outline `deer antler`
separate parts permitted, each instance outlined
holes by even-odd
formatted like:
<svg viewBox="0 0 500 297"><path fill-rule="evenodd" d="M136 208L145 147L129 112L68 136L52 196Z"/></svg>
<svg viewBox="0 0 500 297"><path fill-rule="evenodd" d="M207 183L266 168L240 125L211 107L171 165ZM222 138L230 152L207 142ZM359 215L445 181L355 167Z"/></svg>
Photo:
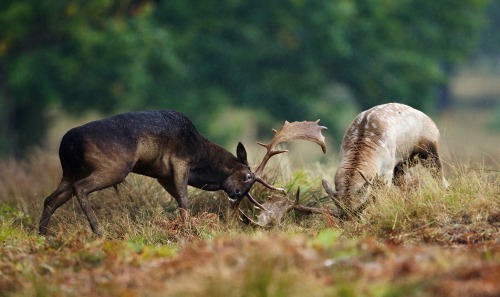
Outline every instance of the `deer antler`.
<svg viewBox="0 0 500 297"><path fill-rule="evenodd" d="M300 139L314 142L321 146L323 153L326 153L326 147L325 138L321 133L322 130L327 128L323 126L318 126L319 120L312 122L306 121L289 123L291 122L286 121L281 129L277 131L274 128L275 135L269 144L265 144L258 142L258 144L266 148L267 152L262 161L255 171L255 181L259 182L268 188L274 190L279 190L284 191L283 189L279 189L272 186L262 179L262 173L269 159L275 155L289 151L287 150L276 150L276 147L281 143L287 142Z"/></svg>
<svg viewBox="0 0 500 297"><path fill-rule="evenodd" d="M304 206L299 203L300 193L300 186L298 186L294 203L292 207L294 209L303 212L307 214L315 213L316 214L322 214L327 213L327 210L322 209L318 208Z"/></svg>
<svg viewBox="0 0 500 297"><path fill-rule="evenodd" d="M257 221L253 220L240 209L239 208L240 218L245 224L257 227L269 228L274 225L279 224L284 214L292 209L307 214L323 214L335 217L340 218L340 214L324 208L319 208L304 206L299 203L300 193L300 186L298 186L294 202L290 201L286 196L273 195L271 200L266 202L261 213L257 217Z"/></svg>
<svg viewBox="0 0 500 297"><path fill-rule="evenodd" d="M365 182L371 186L373 186L373 185L372 181L368 180L368 179L359 168L356 168L356 169L358 172L362 177L365 181Z"/></svg>
<svg viewBox="0 0 500 297"><path fill-rule="evenodd" d="M262 179L262 173L267 163L272 156L282 153L287 152L287 150L276 150L276 147L281 143L299 139L312 141L321 146L323 153L326 153L326 147L325 138L321 133L322 130L328 128L318 125L320 120L313 122L304 121L302 122L291 122L286 121L281 129L277 131L274 129L275 134L272 140L269 144L265 144L258 142L258 144L266 148L267 151L262 161L254 173L254 181L258 182L272 190L280 190L284 196L286 194L284 189L278 188L272 186ZM253 221L240 210L239 211L244 222L263 227L268 225L277 220L289 209L293 207L300 210L300 206L296 205L288 205L287 199L274 203L265 203L262 205L255 200L249 192L245 195L255 206L263 211L259 217L258 223ZM235 202L236 207L241 199Z"/></svg>

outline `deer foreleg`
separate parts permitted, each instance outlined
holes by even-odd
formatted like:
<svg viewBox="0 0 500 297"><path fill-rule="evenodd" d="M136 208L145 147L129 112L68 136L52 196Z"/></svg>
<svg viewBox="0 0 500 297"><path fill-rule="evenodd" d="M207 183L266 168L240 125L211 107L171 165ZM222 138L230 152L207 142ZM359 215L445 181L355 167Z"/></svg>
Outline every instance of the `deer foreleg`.
<svg viewBox="0 0 500 297"><path fill-rule="evenodd" d="M178 159L172 161L173 167L173 176L167 178L157 179L158 181L170 195L172 195L177 202L180 209L180 213L183 218L187 218L188 208L188 193L187 188L189 173L189 168L186 162Z"/></svg>

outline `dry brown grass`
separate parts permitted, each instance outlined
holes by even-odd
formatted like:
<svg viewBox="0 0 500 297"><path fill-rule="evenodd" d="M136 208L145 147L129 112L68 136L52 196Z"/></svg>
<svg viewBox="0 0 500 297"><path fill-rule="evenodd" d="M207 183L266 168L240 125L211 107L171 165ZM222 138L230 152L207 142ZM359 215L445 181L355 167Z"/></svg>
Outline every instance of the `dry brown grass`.
<svg viewBox="0 0 500 297"><path fill-rule="evenodd" d="M407 189L382 187L376 191L376 202L369 206L359 221L344 222L318 215L304 216L299 213L289 213L275 229L281 232L294 232L299 229L310 230L305 232L312 234L325 227L338 227L342 229L346 237L375 235L384 238L419 241L445 241L456 232L468 233L466 240L460 236L450 241L484 242L493 239L498 233L497 219L500 213L500 181L498 172L479 168L471 169L469 165L458 164L449 168L447 176L451 186L448 191L422 167L418 166L411 170L411 186ZM172 244L199 239L209 239L221 234L244 232L251 230L240 223L234 211L230 209L226 195L221 192L207 192L190 188L190 209L194 220L186 224L179 220L176 203L154 179L131 174L116 192L113 188L90 194L91 204L107 237L116 239L143 238L147 243ZM57 160L53 155L39 151L26 161L6 160L0 162L0 169L4 177L0 183L0 203L11 205L23 212L24 216L30 218L27 229L36 234L37 222L41 212L44 198L55 188L61 175ZM302 170L289 173L284 177L272 176L268 177L280 186L285 187L292 197L298 186L302 186L301 203L308 206L321 207L334 207L320 187L320 178L331 176L328 166L317 165L311 170ZM54 213L49 226L49 233L67 236L80 232L92 233L76 199L72 199ZM256 186L253 191L255 196L263 202L271 192L260 186ZM248 214L257 214L248 202L241 205ZM428 231L438 229L430 236Z"/></svg>
<svg viewBox="0 0 500 297"><path fill-rule="evenodd" d="M490 153L486 159L468 155L446 159L446 176L451 186L447 191L421 167L413 168L408 189L381 188L376 191L376 201L368 207L360 219L345 222L323 215L305 215L289 212L280 224L269 230L257 229L243 225L230 209L225 193L189 189L191 220L186 223L179 219L176 202L152 179L131 174L118 190L108 189L90 195L91 202L105 235L101 240L94 237L76 199L71 200L57 211L49 223L49 238L37 237L36 232L44 198L57 187L61 174L56 154L38 150L24 160L0 160L0 296L246 296L486 296L500 296L500 192L499 160ZM300 184L302 190L301 203L310 206L333 207L320 186L322 177L332 181L336 165L330 156L324 165L303 160L304 166L290 164L291 157L281 157L273 162L282 170L269 170L268 180L290 191L290 199ZM264 201L271 192L257 185L253 190L257 199ZM243 206L250 215L254 210L246 202Z"/></svg>

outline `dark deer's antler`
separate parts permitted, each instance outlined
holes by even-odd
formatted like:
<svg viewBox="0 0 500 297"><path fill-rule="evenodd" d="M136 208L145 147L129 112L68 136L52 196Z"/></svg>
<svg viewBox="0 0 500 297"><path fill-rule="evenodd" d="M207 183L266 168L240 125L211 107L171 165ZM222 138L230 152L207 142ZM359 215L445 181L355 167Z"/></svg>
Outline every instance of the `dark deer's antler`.
<svg viewBox="0 0 500 297"><path fill-rule="evenodd" d="M300 186L299 186L295 195L295 201L291 201L285 196L273 196L271 200L264 203L265 210L260 213L257 217L257 221L250 219L240 208L240 218L245 224L257 227L269 228L280 223L281 220L285 213L293 209L294 210L299 211L305 214L323 214L339 218L340 214L325 208L320 208L304 206L299 203L300 193Z"/></svg>
<svg viewBox="0 0 500 297"><path fill-rule="evenodd" d="M326 147L325 138L321 133L322 130L328 128L318 125L319 119L314 122L303 121L301 122L291 122L285 121L283 127L277 131L274 128L275 135L269 144L257 143L266 148L267 151L262 161L255 171L254 174L254 181L258 182L270 189L280 191L284 194L286 194L284 189L274 187L262 179L262 173L270 158L274 156L289 151L287 150L276 150L276 147L281 143L302 139L314 142L321 146L323 153L326 153ZM260 205L251 195L248 191L245 196L257 207L265 211L258 217L267 219L264 220L276 220L289 208L285 207L286 203L281 206L275 206L274 204ZM247 222L251 221L240 209L240 212ZM269 224L260 222L256 225L264 226ZM235 204L238 205L239 201Z"/></svg>
<svg viewBox="0 0 500 297"><path fill-rule="evenodd" d="M285 123L281 129L277 131L274 128L275 135L269 144L257 143L266 148L267 152L262 161L255 171L255 180L270 189L284 191L283 189L279 189L272 186L262 179L262 173L269 159L274 156L289 151L287 150L276 150L276 147L281 143L287 142L300 139L314 142L321 146L323 153L326 153L326 147L325 138L321 133L322 130L327 128L323 126L318 126L319 120L312 122L305 121L299 122L291 122L285 121Z"/></svg>

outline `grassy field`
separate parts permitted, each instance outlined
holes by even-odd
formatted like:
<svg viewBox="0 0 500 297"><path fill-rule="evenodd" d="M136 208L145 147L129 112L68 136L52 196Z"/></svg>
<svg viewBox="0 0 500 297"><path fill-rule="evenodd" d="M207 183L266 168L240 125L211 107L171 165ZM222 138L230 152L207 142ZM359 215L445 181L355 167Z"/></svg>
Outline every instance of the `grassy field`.
<svg viewBox="0 0 500 297"><path fill-rule="evenodd" d="M37 236L37 226L44 198L52 192L58 183L61 174L55 150L33 152L26 160L0 160L0 296L309 296L500 296L500 183L498 142L490 139L497 134L484 129L478 134L459 114L460 122L449 115L442 118L438 125L443 128L446 175L451 187L446 191L420 167L413 168L408 188L377 189L376 199L359 220L343 222L325 215L306 215L296 212L288 212L279 224L270 229L254 228L243 224L229 207L225 194L190 189L190 203L192 217L188 223L180 220L175 202L153 179L132 175L117 190L111 189L91 194L91 202L105 235L102 239L94 237L76 199L72 199L55 213L49 225L49 238ZM322 163L301 160L299 166L292 164L297 152L281 159L280 170L270 170L269 177L276 184L287 189L292 200L297 187L301 186L301 203L308 206L333 207L320 185L322 178L334 180L336 144ZM272 193L256 185L252 193L262 202ZM256 212L245 202L243 209L252 216ZM489 141L479 143L475 139L482 136ZM474 141L481 149L473 151ZM464 141L468 136L475 140Z"/></svg>

